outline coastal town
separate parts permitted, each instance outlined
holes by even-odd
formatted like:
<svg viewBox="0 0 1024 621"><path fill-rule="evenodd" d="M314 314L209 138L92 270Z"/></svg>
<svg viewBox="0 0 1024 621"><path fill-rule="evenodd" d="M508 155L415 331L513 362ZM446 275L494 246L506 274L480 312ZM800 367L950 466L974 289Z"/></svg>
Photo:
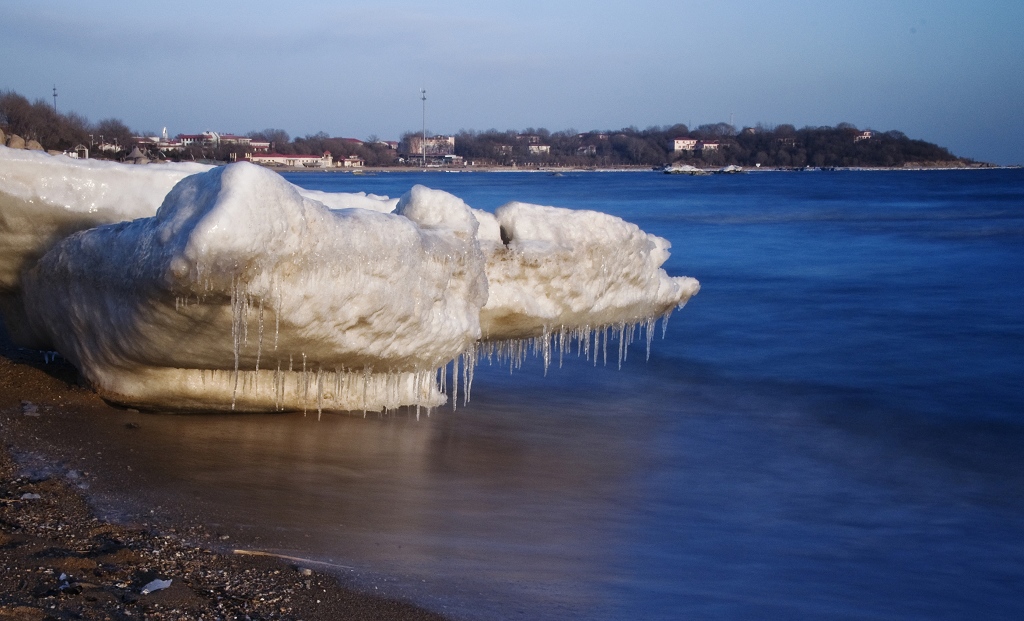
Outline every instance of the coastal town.
<svg viewBox="0 0 1024 621"><path fill-rule="evenodd" d="M461 131L454 134L433 134L426 128L405 133L397 140L336 136L323 132L293 138L282 129L266 129L243 134L208 130L197 133L171 133L166 127L157 132L135 132L115 118L92 124L76 113L62 114L42 99L31 104L24 96L0 91L0 126L6 146L41 149L75 158L105 159L140 164L186 160L213 164L246 161L281 170L361 171L366 169L515 170L573 169L577 170L650 169L689 173L726 169L773 169L979 167L988 165L955 155L942 146L909 137L899 130L877 131L843 123L831 126L797 128L788 124L739 127L725 122L702 124L692 128L685 124L582 132L574 130L551 131L544 129Z"/></svg>

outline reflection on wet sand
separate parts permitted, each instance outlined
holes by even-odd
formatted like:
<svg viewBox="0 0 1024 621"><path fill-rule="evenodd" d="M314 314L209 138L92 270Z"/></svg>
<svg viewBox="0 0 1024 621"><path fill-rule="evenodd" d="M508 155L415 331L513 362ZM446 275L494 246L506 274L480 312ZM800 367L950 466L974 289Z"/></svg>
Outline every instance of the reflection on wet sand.
<svg viewBox="0 0 1024 621"><path fill-rule="evenodd" d="M623 502L645 432L614 412L629 404L609 400L604 413L571 414L553 393L514 406L510 395L489 396L485 390L468 409L442 410L416 420L415 409L384 415L302 415L178 415L109 410L80 426L98 455L88 455L94 469L118 469L117 475L97 478L122 482L130 496L122 497L119 489L94 489L103 504L149 519L166 512L173 519L195 519L230 537L231 544L322 560L356 568L354 580L381 587L382 576L388 576L397 594L454 605L466 592L474 592L473 612L480 612L480 599L495 591L495 601L532 600L529 609L590 608L602 597L593 586L607 581L610 520L602 504ZM117 460L100 461L102 454Z"/></svg>

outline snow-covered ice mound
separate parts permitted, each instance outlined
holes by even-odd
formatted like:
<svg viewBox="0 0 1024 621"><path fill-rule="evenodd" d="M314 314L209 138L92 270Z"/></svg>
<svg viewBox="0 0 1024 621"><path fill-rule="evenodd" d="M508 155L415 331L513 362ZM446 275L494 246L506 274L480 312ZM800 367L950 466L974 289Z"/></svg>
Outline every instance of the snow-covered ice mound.
<svg viewBox="0 0 1024 621"><path fill-rule="evenodd" d="M154 215L166 195L180 180L187 176L211 170L211 166L192 163L173 163L137 166L99 160L83 160L0 146L0 311L8 318L7 325L14 339L22 345L40 347L45 345L27 330L27 321L21 315L23 304L20 296L22 272L33 265L49 248L72 233L102 224L120 222ZM361 193L328 193L296 188L304 195L319 201L333 209L359 208L391 212L398 200Z"/></svg>
<svg viewBox="0 0 1024 621"><path fill-rule="evenodd" d="M687 277L669 277L661 267L669 256L667 240L645 233L635 225L608 214L585 210L574 210L512 202L498 208L494 215L476 212L481 222L481 243L487 254L486 271L490 295L481 313L482 334L486 340L496 341L521 339L568 331L584 339L596 328L643 323L660 317L687 300L699 290L698 281Z"/></svg>
<svg viewBox="0 0 1024 621"><path fill-rule="evenodd" d="M185 178L171 191L154 217L98 227L72 235L49 251L25 276L25 300L33 326L73 363L106 399L138 406L213 409L380 409L409 404L438 405L444 400L437 387L435 370L472 349L479 336L479 311L487 297L483 258L475 239L477 223L466 205L449 201L438 204L406 203L401 216L362 209L332 210L302 195L279 175L245 162Z"/></svg>
<svg viewBox="0 0 1024 621"><path fill-rule="evenodd" d="M286 409L376 410L407 405L435 406L445 401L445 367L464 368L463 391L467 391L477 356L498 354L517 359L530 347L545 355L576 340L587 353L607 345L609 331L619 332L619 358L638 325L646 329L649 343L654 321L687 301L700 287L693 278L668 276L661 267L668 256L668 243L618 218L599 213L511 203L491 214L472 209L453 195L416 185L399 201L364 194L346 195L301 190L271 171L246 163L196 171L112 165L70 166L82 187L67 185L58 199L50 189L54 166L68 168L69 158L56 164L38 159L35 188L31 164L0 179L0 220L14 213L28 229L36 219L51 223L67 213L89 215L45 239L12 249L5 245L16 234L0 235L0 256L9 260L9 289L24 294L20 311L4 313L7 326L35 335L37 344L64 354L103 397L118 403L150 408L263 410ZM179 176L174 184L156 175ZM155 194L163 200L154 215Z"/></svg>
<svg viewBox="0 0 1024 621"><path fill-rule="evenodd" d="M0 146L0 309L8 319L7 327L19 343L31 346L42 345L25 329L27 324L21 313L21 274L55 243L76 231L88 229L100 224L128 220L153 215L169 190L185 176L207 170L211 167L194 164L172 164L156 166L131 166L95 160L81 160Z"/></svg>

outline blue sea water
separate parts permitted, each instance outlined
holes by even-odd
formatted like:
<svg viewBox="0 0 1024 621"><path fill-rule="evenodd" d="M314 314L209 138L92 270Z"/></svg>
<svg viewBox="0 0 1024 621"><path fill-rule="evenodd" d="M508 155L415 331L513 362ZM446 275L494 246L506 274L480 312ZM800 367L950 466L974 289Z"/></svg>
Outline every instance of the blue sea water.
<svg viewBox="0 0 1024 621"><path fill-rule="evenodd" d="M155 503L182 498L209 524L252 546L333 563L338 574L360 586L407 597L459 619L1020 619L1024 610L1024 170L766 173L694 177L641 173L478 173L286 174L288 180L311 189L400 195L417 183L452 192L474 207L491 210L510 200L612 212L673 243L668 273L697 277L703 290L672 318L647 361L643 342L634 345L621 369L610 351L608 365L570 356L545 372L539 359L513 372L501 365L478 367L470 403L417 418L413 410L384 415L152 416L133 438Z"/></svg>

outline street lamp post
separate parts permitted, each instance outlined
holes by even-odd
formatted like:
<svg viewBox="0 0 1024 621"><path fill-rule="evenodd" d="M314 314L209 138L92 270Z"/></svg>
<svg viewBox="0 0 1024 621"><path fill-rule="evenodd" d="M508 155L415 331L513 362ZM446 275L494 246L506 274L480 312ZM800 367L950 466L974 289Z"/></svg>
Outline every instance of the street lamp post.
<svg viewBox="0 0 1024 621"><path fill-rule="evenodd" d="M426 137L425 120L426 90L421 88L422 110L422 129L421 144L422 164L425 168Z"/></svg>

